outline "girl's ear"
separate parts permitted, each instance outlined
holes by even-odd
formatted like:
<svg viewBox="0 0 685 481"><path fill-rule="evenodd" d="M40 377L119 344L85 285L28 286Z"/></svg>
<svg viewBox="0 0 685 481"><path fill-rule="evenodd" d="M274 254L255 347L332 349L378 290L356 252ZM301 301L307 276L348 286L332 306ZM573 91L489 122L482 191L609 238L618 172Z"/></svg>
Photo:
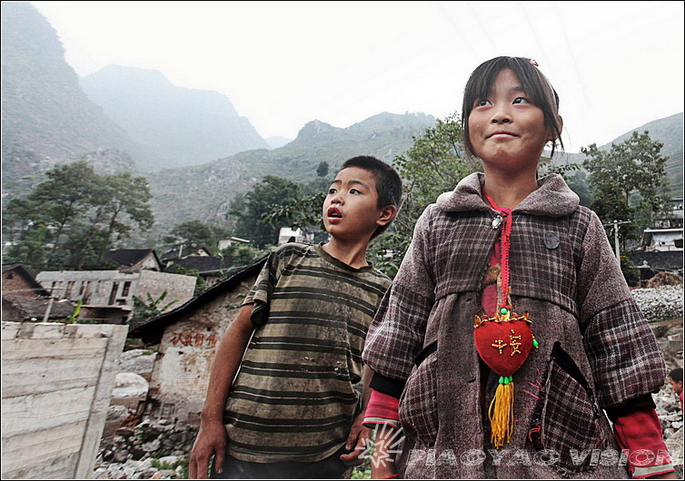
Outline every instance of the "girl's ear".
<svg viewBox="0 0 685 481"><path fill-rule="evenodd" d="M559 115L557 113L556 118L558 128L558 132L562 132L563 130L563 118ZM557 138L554 132L550 132L550 133L547 139L549 142L553 142L557 140Z"/></svg>
<svg viewBox="0 0 685 481"><path fill-rule="evenodd" d="M397 207L394 205L389 205L384 207L379 211L379 215L376 222L378 226L384 226L391 222L394 218L397 212Z"/></svg>

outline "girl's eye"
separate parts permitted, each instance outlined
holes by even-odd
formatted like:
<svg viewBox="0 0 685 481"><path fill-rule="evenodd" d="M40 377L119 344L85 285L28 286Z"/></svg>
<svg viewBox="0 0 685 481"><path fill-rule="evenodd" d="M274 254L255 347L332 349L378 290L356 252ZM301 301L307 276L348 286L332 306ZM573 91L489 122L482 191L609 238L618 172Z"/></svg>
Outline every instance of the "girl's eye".
<svg viewBox="0 0 685 481"><path fill-rule="evenodd" d="M480 99L476 101L476 106L480 107L484 106L491 105L490 101L486 99Z"/></svg>
<svg viewBox="0 0 685 481"><path fill-rule="evenodd" d="M513 103L515 104L532 103L528 98L522 97L517 97L514 101Z"/></svg>
<svg viewBox="0 0 685 481"><path fill-rule="evenodd" d="M331 188L328 190L328 194L331 195L337 193L337 189Z"/></svg>

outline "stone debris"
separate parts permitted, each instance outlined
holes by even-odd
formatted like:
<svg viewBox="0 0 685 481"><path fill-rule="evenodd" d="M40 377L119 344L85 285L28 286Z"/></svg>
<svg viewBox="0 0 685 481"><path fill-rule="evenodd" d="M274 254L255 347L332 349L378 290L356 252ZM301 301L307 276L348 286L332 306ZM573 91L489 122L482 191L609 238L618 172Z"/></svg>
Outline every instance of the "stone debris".
<svg viewBox="0 0 685 481"><path fill-rule="evenodd" d="M667 285L658 287L633 289L632 294L646 318L651 321L677 318L683 316L683 284L678 285Z"/></svg>

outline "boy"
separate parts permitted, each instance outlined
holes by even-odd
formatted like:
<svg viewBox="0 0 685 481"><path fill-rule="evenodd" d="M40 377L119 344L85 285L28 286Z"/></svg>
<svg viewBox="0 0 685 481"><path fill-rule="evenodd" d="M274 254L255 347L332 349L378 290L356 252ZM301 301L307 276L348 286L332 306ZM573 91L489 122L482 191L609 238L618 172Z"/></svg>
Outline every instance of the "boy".
<svg viewBox="0 0 685 481"><path fill-rule="evenodd" d="M683 368L675 368L670 372L668 376L668 380L670 384L673 388L675 392L679 397L681 405L681 411L683 408Z"/></svg>
<svg viewBox="0 0 685 481"><path fill-rule="evenodd" d="M366 262L366 251L369 241L388 227L397 213L401 192L401 179L393 168L374 157L360 156L347 160L341 167L323 203L323 221L331 240L316 246L294 243L285 244L272 253L237 316L223 336L214 361L199 432L191 453L189 478L206 478L210 457L214 457L212 477L241 478L339 478L347 468L360 463L358 456L370 432L361 426L364 414L368 376L364 376L361 355L368 326L391 280ZM363 379L364 390L358 385Z"/></svg>

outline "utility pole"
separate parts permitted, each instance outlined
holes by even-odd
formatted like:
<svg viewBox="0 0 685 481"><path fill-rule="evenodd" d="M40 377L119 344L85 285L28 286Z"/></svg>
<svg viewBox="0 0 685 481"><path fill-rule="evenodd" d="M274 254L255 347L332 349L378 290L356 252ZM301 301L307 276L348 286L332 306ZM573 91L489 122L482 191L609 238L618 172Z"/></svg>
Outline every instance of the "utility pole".
<svg viewBox="0 0 685 481"><path fill-rule="evenodd" d="M615 255L620 264L620 254L619 231L619 225L632 223L629 221L620 221L614 220L613 222L604 224L602 225L607 226L612 225L614 232L614 237Z"/></svg>

